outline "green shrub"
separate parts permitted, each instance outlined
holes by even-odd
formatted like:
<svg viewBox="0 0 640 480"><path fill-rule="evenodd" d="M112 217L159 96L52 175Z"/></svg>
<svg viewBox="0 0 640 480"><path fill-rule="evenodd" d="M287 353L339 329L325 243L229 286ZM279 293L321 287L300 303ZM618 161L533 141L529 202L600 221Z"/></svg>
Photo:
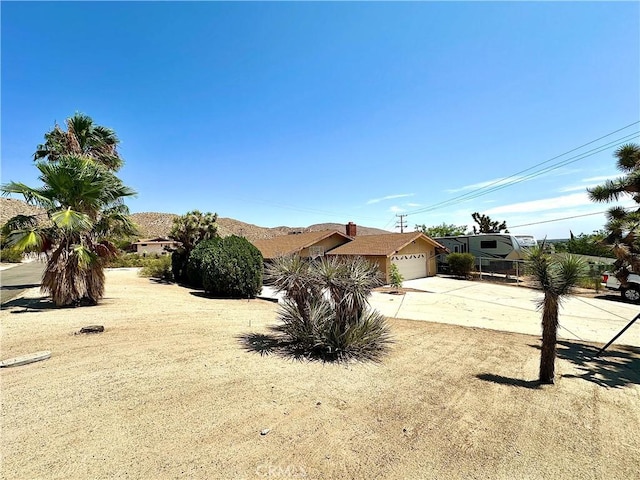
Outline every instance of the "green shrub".
<svg viewBox="0 0 640 480"><path fill-rule="evenodd" d="M146 264L139 273L139 276L156 278L169 281L173 281L173 277L171 261L171 257L168 255L162 255L157 258L152 258L148 259Z"/></svg>
<svg viewBox="0 0 640 480"><path fill-rule="evenodd" d="M452 274L457 276L467 278L471 276L471 272L473 271L475 262L475 258L472 254L468 253L452 253L447 256L447 263L449 264L450 270Z"/></svg>
<svg viewBox="0 0 640 480"><path fill-rule="evenodd" d="M11 248L0 248L0 262L7 263L21 263L23 256L21 252L15 249Z"/></svg>
<svg viewBox="0 0 640 480"><path fill-rule="evenodd" d="M216 296L236 298L251 298L256 296L262 288L263 258L258 249L243 237L231 236L223 238L213 238L199 243L191 253L187 267L187 277L191 285L197 288L203 288L206 292Z"/></svg>
<svg viewBox="0 0 640 480"><path fill-rule="evenodd" d="M391 264L390 269L389 275L390 279L390 284L393 288L398 289L402 288L402 284L404 279L400 273L398 268L396 264Z"/></svg>
<svg viewBox="0 0 640 480"><path fill-rule="evenodd" d="M368 298L372 289L382 284L378 267L359 257L344 260L337 257L324 257L320 260L312 262L294 256L275 259L268 267L267 279L277 290L285 293L286 297L279 313L280 324L274 328L284 336L285 342L295 354L331 360L341 360L353 358L374 359L386 350L391 340L385 317L368 306Z"/></svg>

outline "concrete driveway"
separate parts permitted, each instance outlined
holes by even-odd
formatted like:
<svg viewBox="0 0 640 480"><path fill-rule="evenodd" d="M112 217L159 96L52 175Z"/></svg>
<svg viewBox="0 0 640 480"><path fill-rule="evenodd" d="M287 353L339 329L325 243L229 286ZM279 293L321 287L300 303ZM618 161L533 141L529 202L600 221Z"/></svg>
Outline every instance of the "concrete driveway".
<svg viewBox="0 0 640 480"><path fill-rule="evenodd" d="M371 305L387 317L452 324L464 326L535 335L541 335L541 313L537 308L537 301L543 297L541 292L524 287L501 285L489 282L461 280L438 276L402 282L405 288L421 290L398 295L373 291L370 301ZM573 296L565 299L560 309L558 337L562 339L607 343L634 317L640 312L639 306L618 301ZM639 320L614 343L620 345L640 346L640 322ZM270 287L263 287L261 298L282 299L282 294L276 295Z"/></svg>
<svg viewBox="0 0 640 480"><path fill-rule="evenodd" d="M523 287L500 285L488 282L460 280L442 277L431 277L403 282L403 287L421 290L420 292L408 292L403 295L374 292L370 304L388 317L427 321L535 335L541 335L541 313L537 309L537 301L543 297L541 292ZM637 305L601 299L573 296L566 299L561 306L559 318L560 325L558 333L560 338L605 343L615 336L640 310ZM638 321L617 340L616 344L640 346L640 321Z"/></svg>

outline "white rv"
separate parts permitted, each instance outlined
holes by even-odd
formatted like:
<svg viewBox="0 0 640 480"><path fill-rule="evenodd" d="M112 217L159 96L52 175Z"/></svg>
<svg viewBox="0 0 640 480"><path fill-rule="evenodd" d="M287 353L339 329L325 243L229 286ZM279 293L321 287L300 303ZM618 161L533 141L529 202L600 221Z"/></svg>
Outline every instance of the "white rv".
<svg viewBox="0 0 640 480"><path fill-rule="evenodd" d="M537 245L536 239L530 235L525 235L497 234L483 234L439 237L433 239L448 248L451 253L470 253L477 258L503 260L524 260L526 249ZM445 261L442 257L439 261Z"/></svg>

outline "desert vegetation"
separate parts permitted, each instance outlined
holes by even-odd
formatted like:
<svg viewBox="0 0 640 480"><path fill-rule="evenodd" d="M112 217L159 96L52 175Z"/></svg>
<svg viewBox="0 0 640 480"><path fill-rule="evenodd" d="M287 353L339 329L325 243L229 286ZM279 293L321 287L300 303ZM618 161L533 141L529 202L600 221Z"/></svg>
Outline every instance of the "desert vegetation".
<svg viewBox="0 0 640 480"><path fill-rule="evenodd" d="M189 282L187 271L187 267L191 253L199 243L208 240L218 237L217 214L208 212L204 214L198 210L194 210L173 219L173 225L168 237L180 243L180 247L172 252L172 267L173 275L176 281L185 283Z"/></svg>
<svg viewBox="0 0 640 480"><path fill-rule="evenodd" d="M624 174L616 180L611 180L589 190L590 197L593 201L608 203L626 197L630 197L637 203L637 208L626 209L620 206L612 207L607 213L607 222L604 233L606 234L600 243L609 247L617 259L614 265L614 273L621 283L625 285L630 271L640 272L640 144L626 144L617 149L615 153L617 167Z"/></svg>
<svg viewBox="0 0 640 480"><path fill-rule="evenodd" d="M453 275L464 278L469 278L474 268L475 262L475 258L472 254L468 253L450 253L446 258L448 264L451 272Z"/></svg>
<svg viewBox="0 0 640 480"><path fill-rule="evenodd" d="M559 308L563 297L571 293L573 288L585 274L585 267L582 260L570 254L551 256L544 252L544 245L532 248L528 253L526 265L536 284L543 292L544 296L540 301L540 308L542 312L542 342L539 373L539 382L546 384L553 384L555 380L555 364Z"/></svg>
<svg viewBox="0 0 640 480"><path fill-rule="evenodd" d="M104 293L104 267L106 260L118 252L110 238L135 234L135 229L123 200L136 194L115 175L122 162L116 150L119 141L113 130L96 125L89 116L77 114L67 120L67 132L57 126L45 135L45 143L38 146L34 157L42 186L32 188L20 182L10 182L2 186L3 195L20 194L28 204L42 208L47 221L40 220L37 215L17 215L8 220L2 229L9 247L20 252L38 252L47 254L47 262L42 281L42 290L50 295L57 306L95 305Z"/></svg>
<svg viewBox="0 0 640 480"><path fill-rule="evenodd" d="M341 259L334 257L323 257L319 260L311 261L295 256L276 258L267 269L267 280L279 291L285 293L285 299L278 316L280 323L273 329L282 335L285 344L295 353L304 356L331 360L366 359L376 359L387 350L391 342L390 332L384 316L369 306L368 298L374 288L382 284L378 268L360 257Z"/></svg>
<svg viewBox="0 0 640 480"><path fill-rule="evenodd" d="M245 238L236 236L231 236L223 238L216 237L199 243L190 254L187 267L187 277L191 286L204 289L206 293L219 297L242 298L253 298L259 293L262 287L263 259L258 249Z"/></svg>

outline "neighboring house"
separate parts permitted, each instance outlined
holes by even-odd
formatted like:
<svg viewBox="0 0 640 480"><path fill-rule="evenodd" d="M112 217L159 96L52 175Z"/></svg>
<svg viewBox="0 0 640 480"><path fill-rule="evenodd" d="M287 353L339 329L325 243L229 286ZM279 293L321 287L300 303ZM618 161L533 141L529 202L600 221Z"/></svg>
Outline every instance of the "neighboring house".
<svg viewBox="0 0 640 480"><path fill-rule="evenodd" d="M265 260L270 260L279 256L296 255L307 258L314 258L323 255L329 251L352 240L350 237L336 230L321 231L292 234L280 236L269 239L264 239L256 240L252 242L260 251Z"/></svg>
<svg viewBox="0 0 640 480"><path fill-rule="evenodd" d="M437 275L435 258L437 254L447 252L446 248L434 240L419 232L411 232L409 233L395 233L360 236L356 237L350 242L331 250L327 255L334 256L360 256L377 265L383 274L386 283L389 283L390 264L395 264L405 280Z"/></svg>
<svg viewBox="0 0 640 480"><path fill-rule="evenodd" d="M159 254L163 255L169 253L169 249L174 249L178 247L180 243L165 237L156 237L158 238L147 239L143 239L133 243L132 245L137 253L141 255L154 254Z"/></svg>

